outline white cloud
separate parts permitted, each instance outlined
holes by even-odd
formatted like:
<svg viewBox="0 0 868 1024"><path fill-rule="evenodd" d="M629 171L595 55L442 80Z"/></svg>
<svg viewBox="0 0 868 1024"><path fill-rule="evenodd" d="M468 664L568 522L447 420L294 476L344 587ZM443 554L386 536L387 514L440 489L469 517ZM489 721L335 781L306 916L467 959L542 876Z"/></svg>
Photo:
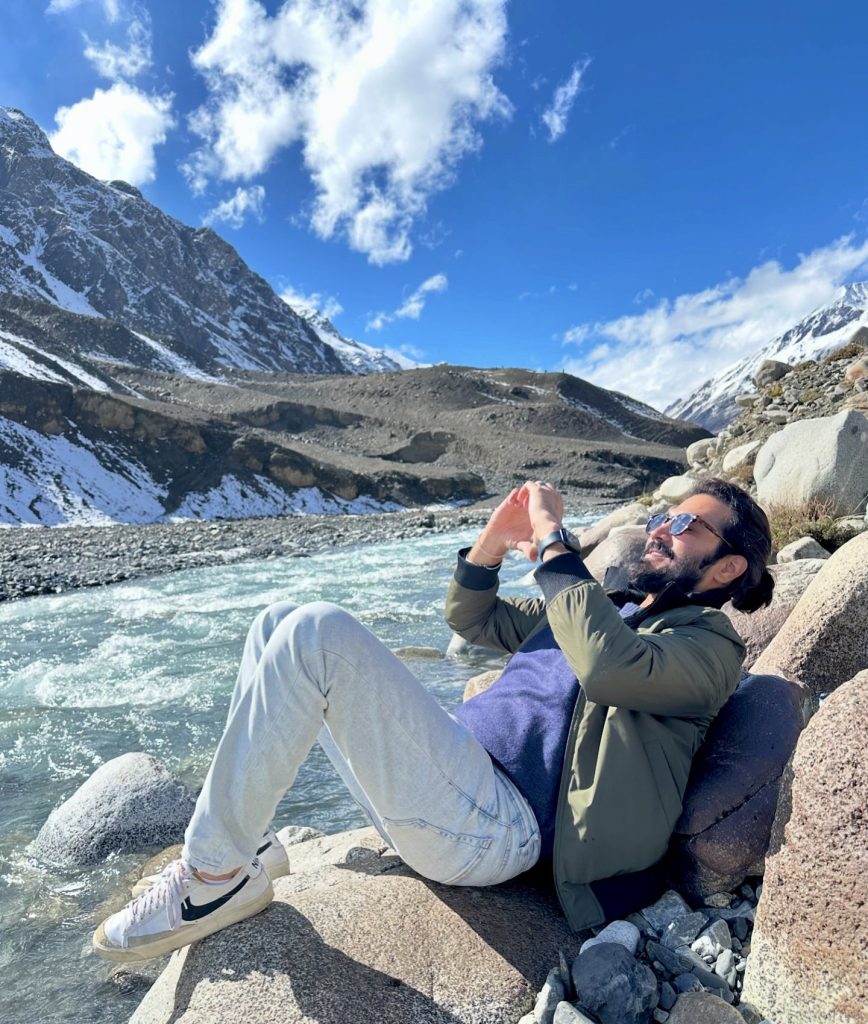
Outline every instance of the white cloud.
<svg viewBox="0 0 868 1024"><path fill-rule="evenodd" d="M297 142L314 188L309 224L321 238L341 236L376 265L407 259L412 251L410 235L414 221L424 213L429 195L450 185L461 158L481 145L477 127L482 120L510 114L511 106L492 81L491 71L503 54L506 36L505 0L286 0L271 17L259 0L219 0L215 30L193 57L194 66L205 76L210 98L191 118L191 127L204 141L184 167L194 189L201 190L211 178L248 179L262 172L280 151Z"/></svg>
<svg viewBox="0 0 868 1024"><path fill-rule="evenodd" d="M101 76L113 81L134 78L150 67L152 61L151 46L151 32L149 24L143 17L134 17L127 27L127 46L124 47L108 41L100 46L86 37L85 58L89 60Z"/></svg>
<svg viewBox="0 0 868 1024"><path fill-rule="evenodd" d="M59 14L75 8L87 0L51 0L46 10L50 14ZM102 0L102 5L106 18L111 22L116 22L120 16L119 0Z"/></svg>
<svg viewBox="0 0 868 1024"><path fill-rule="evenodd" d="M106 90L97 88L92 97L84 99L71 106L59 108L54 117L59 128L51 137L51 144L58 154L70 160L89 173L104 180L121 179L135 185L148 183L155 178L155 147L165 141L167 132L174 123L171 114L172 95L152 96L124 83L116 83Z"/></svg>
<svg viewBox="0 0 868 1024"><path fill-rule="evenodd" d="M228 223L232 228L240 229L248 216L252 216L261 223L263 219L263 206L265 198L265 190L262 185L245 188L238 187L234 195L228 199L221 202L207 213L203 219L204 224L209 225L219 222Z"/></svg>
<svg viewBox="0 0 868 1024"><path fill-rule="evenodd" d="M443 292L448 288L448 280L445 274L439 273L427 279L392 313L380 312L372 316L366 325L366 331L377 331L395 319L418 319L424 309L428 295Z"/></svg>
<svg viewBox="0 0 868 1024"><path fill-rule="evenodd" d="M567 80L557 87L554 93L551 105L542 113L542 120L549 131L549 141L554 142L563 135L566 130L568 118L576 98L580 91L583 76L590 63L590 58L575 63Z"/></svg>
<svg viewBox="0 0 868 1024"><path fill-rule="evenodd" d="M308 316L314 313L318 313L331 320L342 312L343 308L336 297L314 292L306 294L288 286L281 293L280 297L297 312L303 316Z"/></svg>
<svg viewBox="0 0 868 1024"><path fill-rule="evenodd" d="M743 278L735 277L700 292L680 295L673 300L661 299L657 305L643 312L604 322L578 324L564 334L564 342L595 346L592 350L564 361L563 369L601 386L624 392L661 409L686 395L736 361L752 353L818 307L833 301L842 283L857 272L868 270L868 242L857 244L850 235L800 257L796 266L789 270L773 259L755 267Z"/></svg>

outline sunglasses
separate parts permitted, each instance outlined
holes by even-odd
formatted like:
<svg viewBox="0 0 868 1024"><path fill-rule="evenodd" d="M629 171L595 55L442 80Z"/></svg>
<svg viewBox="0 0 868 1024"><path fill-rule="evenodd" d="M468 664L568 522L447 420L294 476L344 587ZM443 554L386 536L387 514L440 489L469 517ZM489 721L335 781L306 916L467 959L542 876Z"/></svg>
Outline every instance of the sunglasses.
<svg viewBox="0 0 868 1024"><path fill-rule="evenodd" d="M680 535L690 528L694 522L698 522L734 551L733 547L720 532L700 516L692 513L684 512L671 516L663 512L650 517L646 524L645 530L649 534L668 523L668 532L673 536Z"/></svg>

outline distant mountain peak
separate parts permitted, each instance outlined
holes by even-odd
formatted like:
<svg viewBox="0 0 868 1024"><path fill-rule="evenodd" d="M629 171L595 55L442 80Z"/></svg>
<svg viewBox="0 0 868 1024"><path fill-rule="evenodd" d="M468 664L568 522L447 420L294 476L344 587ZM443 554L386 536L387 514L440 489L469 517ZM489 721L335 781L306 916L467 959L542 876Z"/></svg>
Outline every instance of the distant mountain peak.
<svg viewBox="0 0 868 1024"><path fill-rule="evenodd" d="M20 152L26 145L28 155L47 156L54 156L48 137L45 133L34 121L21 111L16 108L0 106L0 144L6 147L10 146Z"/></svg>
<svg viewBox="0 0 868 1024"><path fill-rule="evenodd" d="M847 342L859 327L868 323L868 281L858 281L841 286L835 299L828 304L813 311L792 327L771 340L757 351L726 368L715 377L706 381L692 394L671 404L666 410L667 415L699 423L711 430L718 430L738 415L741 409L734 403L736 396L753 390L753 377L760 363L767 358L793 364L811 359L820 359Z"/></svg>

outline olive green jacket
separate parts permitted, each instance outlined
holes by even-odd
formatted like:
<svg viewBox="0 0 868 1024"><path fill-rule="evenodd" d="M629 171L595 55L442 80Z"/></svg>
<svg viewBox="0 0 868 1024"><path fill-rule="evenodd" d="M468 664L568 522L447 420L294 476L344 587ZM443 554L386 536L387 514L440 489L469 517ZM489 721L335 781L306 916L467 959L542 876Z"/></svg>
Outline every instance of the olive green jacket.
<svg viewBox="0 0 868 1024"><path fill-rule="evenodd" d="M548 621L560 648L581 684L567 740L556 815L553 868L557 893L569 923L576 930L601 923L605 916L589 882L646 868L662 858L681 809L691 761L715 715L738 685L745 646L725 614L670 584L652 603L625 620L577 555L568 553L549 560L535 573L546 599L497 598L497 574L459 560L459 568L447 594L446 620L454 631L471 642L512 654Z"/></svg>

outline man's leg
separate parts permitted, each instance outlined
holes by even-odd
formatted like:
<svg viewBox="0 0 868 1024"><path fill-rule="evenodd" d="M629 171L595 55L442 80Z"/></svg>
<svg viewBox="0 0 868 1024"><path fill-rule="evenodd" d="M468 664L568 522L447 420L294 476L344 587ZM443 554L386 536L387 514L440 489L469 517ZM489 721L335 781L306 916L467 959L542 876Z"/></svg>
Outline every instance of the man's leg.
<svg viewBox="0 0 868 1024"><path fill-rule="evenodd" d="M448 715L396 657L352 616L331 604L318 603L297 608L289 604L271 606L254 621L247 641L227 724L186 835L185 858L196 868L214 874L231 870L252 858L256 844L324 724L342 758L392 845L411 866L430 878L455 884L491 884L526 870L538 857L538 833L531 809L466 728Z"/></svg>

